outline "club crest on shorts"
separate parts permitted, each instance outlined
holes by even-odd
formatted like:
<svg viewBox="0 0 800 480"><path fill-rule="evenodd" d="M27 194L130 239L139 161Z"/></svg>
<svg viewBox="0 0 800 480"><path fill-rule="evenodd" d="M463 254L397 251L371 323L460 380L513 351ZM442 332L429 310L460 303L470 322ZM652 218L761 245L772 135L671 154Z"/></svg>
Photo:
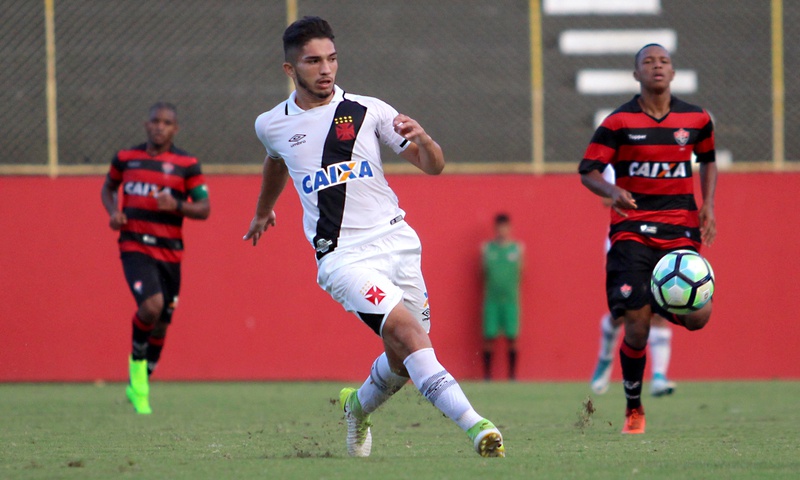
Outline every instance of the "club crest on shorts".
<svg viewBox="0 0 800 480"><path fill-rule="evenodd" d="M681 128L673 133L676 142L681 146L685 146L689 141L690 133L686 130Z"/></svg>
<svg viewBox="0 0 800 480"><path fill-rule="evenodd" d="M624 284L624 285L620 287L620 292L624 298L629 298L632 292L632 288L629 284Z"/></svg>
<svg viewBox="0 0 800 480"><path fill-rule="evenodd" d="M365 299L374 305L379 305L386 295L381 289L374 285L371 286L364 295Z"/></svg>
<svg viewBox="0 0 800 480"><path fill-rule="evenodd" d="M139 280L138 280L134 282L133 286L133 290L140 294L142 293L143 287L143 282Z"/></svg>
<svg viewBox="0 0 800 480"><path fill-rule="evenodd" d="M338 140L343 141L353 140L356 136L352 116L343 116L341 117L337 117L334 119L336 136Z"/></svg>

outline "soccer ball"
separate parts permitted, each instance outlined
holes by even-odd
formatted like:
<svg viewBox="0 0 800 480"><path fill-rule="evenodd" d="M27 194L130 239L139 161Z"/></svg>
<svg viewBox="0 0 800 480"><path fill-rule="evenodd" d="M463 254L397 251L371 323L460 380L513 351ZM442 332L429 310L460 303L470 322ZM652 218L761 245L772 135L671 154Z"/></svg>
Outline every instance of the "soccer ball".
<svg viewBox="0 0 800 480"><path fill-rule="evenodd" d="M676 250L663 256L654 269L651 276L651 290L658 305L670 312L676 314L687 314L700 309L710 300L714 292L715 286L714 273L708 261L696 252L689 250Z"/></svg>

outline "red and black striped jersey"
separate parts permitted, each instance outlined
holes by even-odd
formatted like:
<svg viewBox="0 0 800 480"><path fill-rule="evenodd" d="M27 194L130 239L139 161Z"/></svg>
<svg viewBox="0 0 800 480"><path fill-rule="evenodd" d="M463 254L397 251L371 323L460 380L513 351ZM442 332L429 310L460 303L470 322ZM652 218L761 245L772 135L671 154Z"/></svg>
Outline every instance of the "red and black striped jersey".
<svg viewBox="0 0 800 480"><path fill-rule="evenodd" d="M155 156L150 156L146 150L146 143L126 150L119 151L111 162L108 177L114 184L122 185L122 209L127 218L127 223L121 227L119 242L120 252L140 252L160 261L173 262L180 262L183 250L182 230L183 216L174 212L158 210L156 195L163 190L169 191L176 199L186 201L190 196L195 200L206 198L205 181L197 158L173 146L170 150Z"/></svg>
<svg viewBox="0 0 800 480"><path fill-rule="evenodd" d="M672 97L668 114L660 119L654 119L641 109L637 95L606 118L596 131L579 166L579 173L584 174L594 170L603 171L609 163L615 170L617 185L631 193L637 204L638 209L627 211L628 217L621 216L611 209L610 241L633 240L660 249L674 249L688 246L700 248L699 216L694 194L691 164L692 152L700 163L715 161L713 124L709 115L704 109Z"/></svg>

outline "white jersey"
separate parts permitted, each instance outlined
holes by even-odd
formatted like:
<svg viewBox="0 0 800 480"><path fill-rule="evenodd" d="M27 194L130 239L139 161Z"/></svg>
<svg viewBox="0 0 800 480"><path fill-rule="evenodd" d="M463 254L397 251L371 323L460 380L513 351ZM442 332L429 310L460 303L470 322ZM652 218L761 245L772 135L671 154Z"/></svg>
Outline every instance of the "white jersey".
<svg viewBox="0 0 800 480"><path fill-rule="evenodd" d="M304 213L303 223L306 237L316 250L318 260L335 249L357 246L385 235L401 226L404 213L399 207L397 198L385 178L381 159L379 141L385 144L398 154L407 148L409 141L394 132L393 123L397 111L384 102L375 98L348 94L335 85L333 98L330 104L303 111L295 102L296 92L292 93L288 99L257 118L255 125L257 135L264 145L270 158L284 160L300 198Z"/></svg>

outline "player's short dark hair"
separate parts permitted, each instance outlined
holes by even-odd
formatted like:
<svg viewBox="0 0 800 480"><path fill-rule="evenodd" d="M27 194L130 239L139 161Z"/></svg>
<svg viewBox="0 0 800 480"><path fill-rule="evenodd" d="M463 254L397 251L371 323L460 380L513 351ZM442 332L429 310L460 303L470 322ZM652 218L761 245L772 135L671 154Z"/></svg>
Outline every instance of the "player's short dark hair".
<svg viewBox="0 0 800 480"><path fill-rule="evenodd" d="M495 225L507 224L511 222L510 216L506 213L498 213L495 217L494 221Z"/></svg>
<svg viewBox="0 0 800 480"><path fill-rule="evenodd" d="M172 111L177 121L177 107L173 103L162 101L158 101L149 108L148 114L151 118L153 114L159 110L167 110Z"/></svg>
<svg viewBox="0 0 800 480"><path fill-rule="evenodd" d="M327 21L317 16L306 16L294 22L286 29L283 35L283 43L285 58L286 62L293 63L296 59L298 50L302 49L311 39L326 39L334 40L333 30Z"/></svg>
<svg viewBox="0 0 800 480"><path fill-rule="evenodd" d="M656 43L650 43L645 45L640 49L636 52L634 59L634 64L635 68L638 68L641 55L642 55L645 50L651 47L658 47L664 49L669 54L670 52L663 45Z"/></svg>

